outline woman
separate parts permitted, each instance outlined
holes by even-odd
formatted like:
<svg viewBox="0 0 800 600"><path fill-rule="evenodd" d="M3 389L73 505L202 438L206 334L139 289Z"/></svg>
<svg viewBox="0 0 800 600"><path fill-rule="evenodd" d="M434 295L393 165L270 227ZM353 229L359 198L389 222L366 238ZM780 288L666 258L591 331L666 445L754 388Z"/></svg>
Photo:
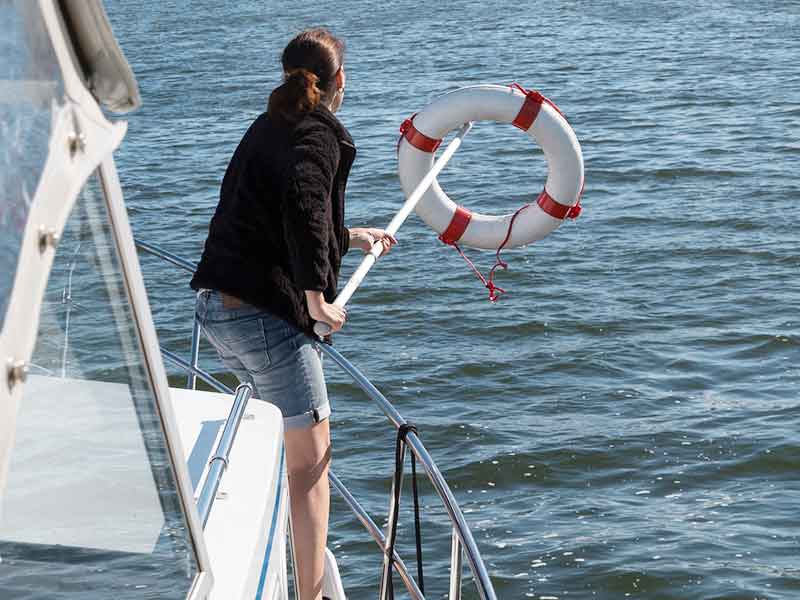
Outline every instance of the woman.
<svg viewBox="0 0 800 600"><path fill-rule="evenodd" d="M242 381L252 383L256 397L277 404L284 417L286 456L289 480L293 529L301 600L320 599L329 510L328 466L330 459L329 406L319 350L312 339L314 322L323 321L336 332L345 324L346 310L333 304L341 258L351 245L367 252L375 242L382 242L385 253L397 241L383 230L344 227L344 191L356 150L351 137L334 115L343 102L345 85L344 44L324 29L304 30L287 45L282 56L284 81L270 96L267 112L259 116L244 135L227 169L201 261L190 285L198 291L197 314L207 336L226 366Z"/></svg>

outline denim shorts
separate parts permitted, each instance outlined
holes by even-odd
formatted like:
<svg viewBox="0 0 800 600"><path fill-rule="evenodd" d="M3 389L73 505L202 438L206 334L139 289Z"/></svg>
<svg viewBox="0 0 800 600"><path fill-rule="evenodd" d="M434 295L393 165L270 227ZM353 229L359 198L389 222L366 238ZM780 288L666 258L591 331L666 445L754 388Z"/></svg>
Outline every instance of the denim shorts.
<svg viewBox="0 0 800 600"><path fill-rule="evenodd" d="M225 366L242 382L249 382L254 387L254 397L275 404L283 413L285 429L309 427L329 417L331 412L323 371L321 351L315 342L294 326L267 312L245 303L233 308L224 308L221 294L213 290L203 290L197 294L196 315L208 340L215 348Z"/></svg>

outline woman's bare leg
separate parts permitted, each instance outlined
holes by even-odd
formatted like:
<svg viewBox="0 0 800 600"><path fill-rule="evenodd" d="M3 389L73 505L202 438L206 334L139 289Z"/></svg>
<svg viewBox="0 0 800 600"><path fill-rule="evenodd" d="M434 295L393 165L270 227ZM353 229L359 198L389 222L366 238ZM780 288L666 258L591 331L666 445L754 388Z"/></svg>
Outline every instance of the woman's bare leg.
<svg viewBox="0 0 800 600"><path fill-rule="evenodd" d="M309 428L285 430L285 440L295 557L300 594L299 600L320 600L322 596L322 581L324 573L324 551L327 541L330 493L328 478L328 471L331 455L329 420L325 419Z"/></svg>

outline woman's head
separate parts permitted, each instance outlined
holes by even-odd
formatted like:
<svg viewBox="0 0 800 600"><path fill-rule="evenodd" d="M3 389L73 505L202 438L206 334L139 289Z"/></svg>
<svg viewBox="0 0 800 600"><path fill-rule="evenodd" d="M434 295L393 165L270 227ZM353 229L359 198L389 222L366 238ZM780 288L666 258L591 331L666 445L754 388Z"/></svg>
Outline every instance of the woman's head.
<svg viewBox="0 0 800 600"><path fill-rule="evenodd" d="M281 60L284 72L284 83L273 91L269 100L268 111L271 116L294 122L301 114L314 109L320 102L334 111L340 107L343 97L345 80L344 67L344 43L323 28L315 28L300 32L284 49Z"/></svg>

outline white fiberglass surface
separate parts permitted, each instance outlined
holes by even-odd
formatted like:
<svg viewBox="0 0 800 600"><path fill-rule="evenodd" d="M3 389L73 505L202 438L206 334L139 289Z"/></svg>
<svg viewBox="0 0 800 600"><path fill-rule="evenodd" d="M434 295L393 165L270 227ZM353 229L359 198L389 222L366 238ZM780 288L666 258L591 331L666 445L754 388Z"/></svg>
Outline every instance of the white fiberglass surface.
<svg viewBox="0 0 800 600"><path fill-rule="evenodd" d="M99 177L94 175L79 196L59 244L44 300L30 376L24 388L0 525L0 598L71 598L94 599L185 598L197 573L197 562L185 519L126 287Z"/></svg>
<svg viewBox="0 0 800 600"><path fill-rule="evenodd" d="M0 259L0 330L2 330L11 290L15 277L21 244L31 202L47 157L53 111L63 102L64 93L60 74L52 47L44 26L37 2L29 0L0 0Z"/></svg>

